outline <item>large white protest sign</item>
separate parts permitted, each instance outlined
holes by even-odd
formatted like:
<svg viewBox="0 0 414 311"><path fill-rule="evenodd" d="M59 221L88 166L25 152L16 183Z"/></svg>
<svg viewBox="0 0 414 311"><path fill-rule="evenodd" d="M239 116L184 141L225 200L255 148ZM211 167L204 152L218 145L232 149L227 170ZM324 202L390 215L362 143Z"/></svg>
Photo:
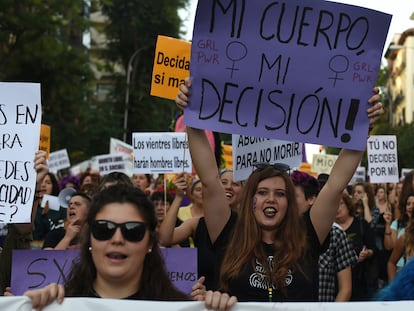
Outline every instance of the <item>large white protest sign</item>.
<svg viewBox="0 0 414 311"><path fill-rule="evenodd" d="M292 168L299 168L302 160L302 143L292 142L262 138L237 135L233 135L232 139L233 159L234 181L246 180L254 168L252 164L259 163L268 163L272 164L277 163L283 163L288 165Z"/></svg>
<svg viewBox="0 0 414 311"><path fill-rule="evenodd" d="M312 161L311 170L319 174L323 173L328 174L330 174L331 170L334 165L336 161L337 157L336 155L316 154L314 154L313 157Z"/></svg>
<svg viewBox="0 0 414 311"><path fill-rule="evenodd" d="M34 163L35 153L39 147L41 116L41 109L40 84L30 83L0 83L0 222L13 223L19 223L30 222L31 211L34 197L36 178L36 173L34 169Z"/></svg>
<svg viewBox="0 0 414 311"><path fill-rule="evenodd" d="M55 151L50 153L50 156L48 162L49 170L52 172L56 173L60 170L63 169L68 168L71 166L70 161L68 154L67 149L60 149L62 150Z"/></svg>
<svg viewBox="0 0 414 311"><path fill-rule="evenodd" d="M179 173L185 171L190 172L192 168L192 163L190 155L188 141L186 138L186 133L169 132L155 133L143 133L133 133L132 141L132 145L134 149L134 154L133 169L134 173L139 173L143 174L148 173Z"/></svg>
<svg viewBox="0 0 414 311"><path fill-rule="evenodd" d="M392 183L398 182L398 166L397 143L396 135L374 135L369 137L367 144L368 166L368 174L370 177L370 182L375 183L391 182Z"/></svg>

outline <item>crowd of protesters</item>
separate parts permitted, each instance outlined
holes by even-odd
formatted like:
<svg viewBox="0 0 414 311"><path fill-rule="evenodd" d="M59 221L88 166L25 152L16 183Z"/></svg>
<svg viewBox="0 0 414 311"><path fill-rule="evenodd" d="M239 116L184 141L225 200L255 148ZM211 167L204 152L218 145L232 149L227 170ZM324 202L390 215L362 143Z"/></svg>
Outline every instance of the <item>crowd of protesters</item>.
<svg viewBox="0 0 414 311"><path fill-rule="evenodd" d="M33 299L33 307L40 308L56 299L61 302L64 296L75 296L159 300L204 300L207 307L226 311L238 301L364 301L378 299L388 289L391 281L402 273L414 254L414 224L413 220L414 192L413 171L397 184L375 184L367 182L349 183L362 157L362 151L342 150L330 175L317 176L293 170L281 163L254 163L255 169L245 182L234 181L232 169L221 169L203 129L187 128L190 149L196 175L179 174L174 178L175 190L167 192L162 182L148 174L135 174L131 176L118 172L105 175L89 170L78 176L69 174L59 178L48 172L44 153L36 153L35 164L37 172L36 194L32 211L32 224L10 224L2 229L4 249L1 255L1 292L11 296L14 290L10 286L11 256L12 249L80 249L80 259L73 267L67 282L63 285L52 284L40 290L29 291L25 294ZM199 280L194 285L190 296L176 289L169 279L159 251L159 247L197 247ZM44 195L57 195L67 187L74 190L66 206L55 212L41 203ZM371 106L367 112L372 124L382 113L382 107L377 94L370 99ZM176 103L179 108L185 109L191 85L188 79L181 87ZM122 277L115 276L110 265L122 263ZM191 205L183 206L183 197L187 198Z"/></svg>

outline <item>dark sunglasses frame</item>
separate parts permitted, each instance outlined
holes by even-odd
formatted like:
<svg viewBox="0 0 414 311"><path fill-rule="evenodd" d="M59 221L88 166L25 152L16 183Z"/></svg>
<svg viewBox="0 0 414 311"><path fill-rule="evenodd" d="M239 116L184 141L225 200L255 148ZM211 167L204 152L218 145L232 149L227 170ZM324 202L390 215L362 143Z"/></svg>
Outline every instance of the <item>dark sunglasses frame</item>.
<svg viewBox="0 0 414 311"><path fill-rule="evenodd" d="M116 223L112 221L106 220L93 220L90 226L92 235L96 240L105 241L111 239L114 235L117 228L120 228L122 234L125 240L132 242L139 242L144 238L147 227L144 222L134 221L127 222L121 223Z"/></svg>
<svg viewBox="0 0 414 311"><path fill-rule="evenodd" d="M255 163L251 164L257 169L260 170L264 169L268 167L272 167L274 169L282 172L286 172L290 173L290 166L286 164L282 163L274 163L272 164L268 163L263 162L259 163Z"/></svg>

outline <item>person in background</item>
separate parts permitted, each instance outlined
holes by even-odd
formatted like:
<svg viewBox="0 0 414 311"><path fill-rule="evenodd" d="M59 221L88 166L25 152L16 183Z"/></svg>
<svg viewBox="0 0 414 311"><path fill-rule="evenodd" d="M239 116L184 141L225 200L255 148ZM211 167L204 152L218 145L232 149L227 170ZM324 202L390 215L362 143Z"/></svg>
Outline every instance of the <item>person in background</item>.
<svg viewBox="0 0 414 311"><path fill-rule="evenodd" d="M363 204L364 208L364 218L369 224L376 215L378 211L375 207L375 197L373 191L372 193L372 188L369 183L365 182L357 182L352 185L352 195L354 202L361 200Z"/></svg>
<svg viewBox="0 0 414 311"><path fill-rule="evenodd" d="M400 202L402 194L403 184L404 179L400 179L398 183L396 183L395 188L395 193L393 214L393 218L396 219L400 218L401 215Z"/></svg>
<svg viewBox="0 0 414 311"><path fill-rule="evenodd" d="M48 250L62 250L79 248L79 240L82 229L86 221L88 211L90 207L91 201L90 197L81 192L77 192L72 195L67 208L67 214L64 228L54 229L47 234L43 245L43 249Z"/></svg>
<svg viewBox="0 0 414 311"><path fill-rule="evenodd" d="M45 237L51 230L63 227L66 214L66 210L62 207L57 211L48 208L48 203L42 209L41 204L44 195L58 196L60 191L59 186L57 179L53 173L49 172L44 177L40 186L40 190L41 190L38 194L39 199L34 222L32 248L38 249L42 248L43 242Z"/></svg>
<svg viewBox="0 0 414 311"><path fill-rule="evenodd" d="M100 176L99 172L92 171L91 169L88 169L80 175L80 192L87 194L91 199L97 191L100 183Z"/></svg>
<svg viewBox="0 0 414 311"><path fill-rule="evenodd" d="M229 201L229 204L232 210L237 211L240 203L243 184L241 181L236 182L233 178L233 170L227 169L222 169L220 172L220 179L225 189L225 193L226 197Z"/></svg>
<svg viewBox="0 0 414 311"><path fill-rule="evenodd" d="M376 188L375 197L375 207L379 209L379 213L382 214L387 210L390 210L391 212L391 205L389 201L388 202L387 190L385 184L378 184Z"/></svg>
<svg viewBox="0 0 414 311"><path fill-rule="evenodd" d="M133 184L130 178L125 173L119 172L112 172L108 174L103 176L100 183L98 188L98 192L108 188L109 187L118 184L123 184L133 186Z"/></svg>
<svg viewBox="0 0 414 311"><path fill-rule="evenodd" d="M155 207L155 211L158 222L158 224L157 229L160 226L164 219L166 214L170 207L173 201L173 200L172 196L168 193L158 191L151 193L150 199Z"/></svg>
<svg viewBox="0 0 414 311"><path fill-rule="evenodd" d="M391 207L391 211L393 219L397 219L400 217L400 213L399 198L400 197L403 183L402 180L404 179L400 179L397 183L388 183L386 184L387 194L388 201Z"/></svg>
<svg viewBox="0 0 414 311"><path fill-rule="evenodd" d="M329 177L329 174L324 173L320 173L319 175L318 173L317 180L320 186L320 189L322 189L326 183Z"/></svg>
<svg viewBox="0 0 414 311"><path fill-rule="evenodd" d="M8 232L7 225L8 224L0 223L0 253L4 243L4 241L6 237Z"/></svg>
<svg viewBox="0 0 414 311"><path fill-rule="evenodd" d="M414 259L410 259L407 263L395 277L387 286L379 291L376 296L374 300L379 301L395 301L410 300L414 300Z"/></svg>
<svg viewBox="0 0 414 311"><path fill-rule="evenodd" d="M25 295L31 298L34 308L41 308L55 300L60 304L64 297L87 297L121 299L171 301L190 300L190 297L176 289L168 277L158 244L156 229L158 222L151 202L142 191L134 187L123 184L118 184L103 190L95 195L85 224L84 237L81 241L80 256L79 261L75 263L65 285L50 284L44 289L26 292ZM206 300L206 307L226 310L236 303L237 299L224 294L211 292L206 295L198 291L195 300Z"/></svg>
<svg viewBox="0 0 414 311"><path fill-rule="evenodd" d="M199 221L201 216L190 217L183 221L178 217L179 212L183 207L180 208L181 203L188 188L188 174L184 172L177 175L174 181L176 192L174 200L167 212L161 225L159 230L160 242L162 246L169 247L178 244L186 243L188 241L189 247L194 247L194 243L193 239L195 235ZM191 191L193 192L190 196L195 204L202 204L201 189L196 191L197 184L201 187L201 183L199 179L192 183ZM177 226L177 221L180 224ZM203 275L199 273L200 276Z"/></svg>
<svg viewBox="0 0 414 311"><path fill-rule="evenodd" d="M148 195L152 195L151 194L153 191L152 185L153 181L152 175L150 174L133 174L132 179L135 186L143 191Z"/></svg>
<svg viewBox="0 0 414 311"><path fill-rule="evenodd" d="M351 242L358 257L358 264L352 267L352 290L351 301L363 301L371 298L375 289L370 288L374 282L373 278L369 273L371 262L368 260L374 256L375 248L375 238L374 233L367 221L359 216L356 216L354 206L352 200L347 193L343 193L337 209L336 221L346 233Z"/></svg>
<svg viewBox="0 0 414 311"><path fill-rule="evenodd" d="M8 232L4 243L2 252L0 254L0 291L1 295L10 285L12 252L15 249L30 249L31 247L33 225L38 206L41 199L39 195L42 191L42 183L48 172L48 169L45 151L40 150L35 153L34 164L34 168L36 171L36 180L35 191L36 191L33 203L31 217L31 222L27 223L20 223L8 224Z"/></svg>
<svg viewBox="0 0 414 311"><path fill-rule="evenodd" d="M386 186L383 184L378 184L376 188L375 199L375 206L372 212L372 220L370 224L371 228L374 230L375 236L376 253L374 258L372 258L372 264L377 266L377 288L383 288L388 282L387 267L387 263L391 253L384 245L384 240L387 232L390 232L390 226L392 219L392 207L388 200Z"/></svg>
<svg viewBox="0 0 414 311"><path fill-rule="evenodd" d="M204 216L203 205L202 188L202 184L199 178L195 177L192 180L191 185L188 190L188 195L191 202L190 205L182 206L178 211L177 217L183 222L191 218L196 217L198 218ZM184 175L187 176L189 175Z"/></svg>
<svg viewBox="0 0 414 311"><path fill-rule="evenodd" d="M394 279L397 272L397 262L402 258L404 267L408 260L411 260L414 256L414 222L413 217L414 213L414 209L411 209L411 216L405 229L405 231L397 241L394 247L387 266L388 270L388 276L390 280ZM401 267L400 271L403 269Z"/></svg>
<svg viewBox="0 0 414 311"><path fill-rule="evenodd" d="M349 301L352 293L352 272L351 267L357 263L358 259L346 234L339 226L334 223L329 234L329 244L327 248L319 257L319 287L318 300L323 302L342 301ZM290 176L295 187L295 192L300 214L303 214L311 208L320 190L319 184L316 178L305 172L293 171ZM327 177L324 184L328 181Z"/></svg>
<svg viewBox="0 0 414 311"><path fill-rule="evenodd" d="M404 211L404 205L408 196L412 193L414 192L414 170L411 170L404 176L401 182L402 183L401 185L397 185L396 193L399 193L398 198L398 209L400 213L399 217L394 217L397 219L403 217Z"/></svg>
<svg viewBox="0 0 414 311"><path fill-rule="evenodd" d="M59 187L60 191L61 191L66 188L72 188L79 192L80 188L80 178L79 176L74 174L69 173L60 178L59 181Z"/></svg>
<svg viewBox="0 0 414 311"><path fill-rule="evenodd" d="M182 196L179 194L174 196L174 200L169 193L159 191L155 191L157 192L153 192L150 198L154 205L157 219L158 221L157 231L159 232L162 224L165 218L168 211L174 204L179 207L182 201ZM190 242L191 241L187 240L173 246L179 247L190 247ZM183 223L180 219L176 219L175 227L179 226Z"/></svg>
<svg viewBox="0 0 414 311"><path fill-rule="evenodd" d="M206 240L205 245L212 245L211 255L205 257L220 268L220 288L243 301L318 301L318 259L335 217L337 200L354 173L362 157L363 151L342 149L332 170L331 177L315 201L311 210L302 217L299 214L292 182L287 172L286 165L276 164L257 164L256 169L250 176L244 186L239 211L237 215L232 211L226 198L223 186L218 177L218 171L215 167L215 159L203 130L187 127L187 132L193 164L203 184L203 200ZM180 90L176 99L177 106L184 110L188 105L191 84L190 79L186 79L185 83L180 85ZM379 96L375 95L369 101L373 106L366 111L371 123L378 119L383 113L382 105L379 101ZM213 270L213 287L215 282Z"/></svg>
<svg viewBox="0 0 414 311"><path fill-rule="evenodd" d="M401 202L401 214L399 219L394 219L389 227L389 231L385 231L384 238L384 245L387 250L392 251L396 244L399 238L404 234L406 226L410 222L412 215L412 211L414 208L414 191L406 195L405 201ZM404 258L399 258L396 264L397 273L405 264Z"/></svg>

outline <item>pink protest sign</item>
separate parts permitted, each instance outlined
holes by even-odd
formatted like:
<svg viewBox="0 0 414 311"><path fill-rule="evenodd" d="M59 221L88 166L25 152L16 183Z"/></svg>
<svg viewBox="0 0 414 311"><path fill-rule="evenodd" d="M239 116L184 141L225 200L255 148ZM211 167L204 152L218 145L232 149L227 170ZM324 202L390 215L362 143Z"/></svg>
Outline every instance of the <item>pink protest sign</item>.
<svg viewBox="0 0 414 311"><path fill-rule="evenodd" d="M361 150L365 149L369 123L366 111L377 77L383 48L391 19L391 15L364 8L325 1L305 1L301 0L275 1L268 0L254 1L236 0L232 1L204 0L198 3L193 35L191 60L192 94L189 107L185 113L185 123L191 126L221 132L293 141L313 143Z"/></svg>

